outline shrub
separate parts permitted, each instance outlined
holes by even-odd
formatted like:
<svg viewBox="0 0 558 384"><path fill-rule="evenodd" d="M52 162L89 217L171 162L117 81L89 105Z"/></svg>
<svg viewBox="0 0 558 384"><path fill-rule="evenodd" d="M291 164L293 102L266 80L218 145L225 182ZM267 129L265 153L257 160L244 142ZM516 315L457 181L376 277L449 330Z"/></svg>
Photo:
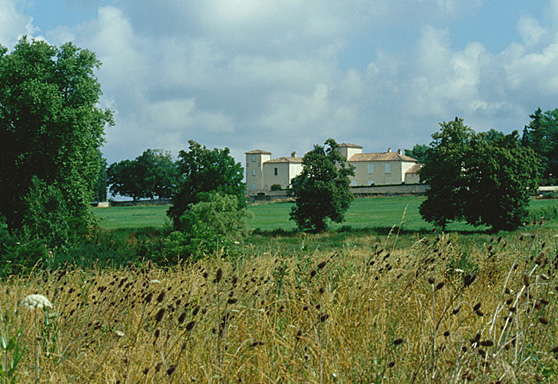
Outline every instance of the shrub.
<svg viewBox="0 0 558 384"><path fill-rule="evenodd" d="M270 190L273 191L281 191L282 189L281 185L279 184L273 184L272 186L271 184Z"/></svg>
<svg viewBox="0 0 558 384"><path fill-rule="evenodd" d="M53 248L67 245L70 239L70 229L68 209L65 204L63 196L60 190L54 185L48 185L37 177L33 177L30 190L24 200L26 207L23 224L23 233L25 237L38 240L42 240L48 247Z"/></svg>

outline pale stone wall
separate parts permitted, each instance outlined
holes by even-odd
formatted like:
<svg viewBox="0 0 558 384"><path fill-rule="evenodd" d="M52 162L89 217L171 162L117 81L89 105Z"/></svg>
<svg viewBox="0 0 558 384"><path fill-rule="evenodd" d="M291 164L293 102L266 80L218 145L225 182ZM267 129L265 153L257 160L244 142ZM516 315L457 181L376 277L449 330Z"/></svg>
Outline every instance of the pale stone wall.
<svg viewBox="0 0 558 384"><path fill-rule="evenodd" d="M248 195L256 191L260 191L264 189L263 163L271 159L271 154L265 153L246 153L246 187Z"/></svg>
<svg viewBox="0 0 558 384"><path fill-rule="evenodd" d="M369 161L364 162L348 162L355 167L355 176L351 178L351 186L368 186L372 184L376 185L395 184L401 184L404 180L404 173L410 167L403 167L408 163L397 161ZM373 173L369 173L371 169ZM387 163L388 168L385 167ZM371 164L372 169L369 168Z"/></svg>
<svg viewBox="0 0 558 384"><path fill-rule="evenodd" d="M290 183L290 170L289 163L285 162L278 162L276 163L268 163L263 165L264 191L269 191L272 185L277 184L281 185L282 190L283 189L287 188Z"/></svg>

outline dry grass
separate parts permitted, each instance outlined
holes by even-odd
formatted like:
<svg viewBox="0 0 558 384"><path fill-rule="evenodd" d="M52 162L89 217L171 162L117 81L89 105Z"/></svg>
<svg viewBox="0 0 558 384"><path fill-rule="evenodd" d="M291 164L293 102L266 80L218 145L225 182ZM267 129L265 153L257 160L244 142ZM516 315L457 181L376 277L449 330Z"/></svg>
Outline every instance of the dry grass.
<svg viewBox="0 0 558 384"><path fill-rule="evenodd" d="M555 297L557 285L556 238L541 232L537 236L516 234L492 239L475 247L465 247L457 237L443 236L436 239L417 239L412 247L402 250L382 245L308 254L265 254L237 260L207 260L170 271L148 266L138 269L36 273L27 278L14 278L3 283L1 293L3 333L27 349L15 372L16 382L97 383L183 383L187 382L216 383L242 382L247 383L372 383L522 383L541 382L554 383L558 379L557 348L558 317ZM47 296L55 307L50 311L22 309L17 302L33 292ZM8 366L14 350L2 352L1 358Z"/></svg>

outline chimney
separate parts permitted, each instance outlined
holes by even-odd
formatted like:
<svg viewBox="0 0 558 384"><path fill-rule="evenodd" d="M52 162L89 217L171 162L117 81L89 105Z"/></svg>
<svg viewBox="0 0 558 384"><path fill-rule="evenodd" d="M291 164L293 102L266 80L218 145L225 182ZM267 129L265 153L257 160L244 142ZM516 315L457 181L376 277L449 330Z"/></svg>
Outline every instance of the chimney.
<svg viewBox="0 0 558 384"><path fill-rule="evenodd" d="M393 152L391 150L391 148L392 147L388 148L387 152L389 153Z"/></svg>
<svg viewBox="0 0 558 384"><path fill-rule="evenodd" d="M293 158L296 158L297 156L297 154L294 150L291 154L292 159Z"/></svg>
<svg viewBox="0 0 558 384"><path fill-rule="evenodd" d="M400 149L397 150L398 155L402 155L402 150Z"/></svg>

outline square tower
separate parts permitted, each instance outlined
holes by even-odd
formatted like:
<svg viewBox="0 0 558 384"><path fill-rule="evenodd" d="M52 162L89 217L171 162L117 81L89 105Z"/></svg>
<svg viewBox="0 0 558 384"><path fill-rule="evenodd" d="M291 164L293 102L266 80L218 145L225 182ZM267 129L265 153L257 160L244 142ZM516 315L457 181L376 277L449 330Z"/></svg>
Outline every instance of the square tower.
<svg viewBox="0 0 558 384"><path fill-rule="evenodd" d="M246 155L246 185L247 193L250 195L256 194L259 191L264 191L263 163L271 159L271 152L260 150L254 150L245 153Z"/></svg>

